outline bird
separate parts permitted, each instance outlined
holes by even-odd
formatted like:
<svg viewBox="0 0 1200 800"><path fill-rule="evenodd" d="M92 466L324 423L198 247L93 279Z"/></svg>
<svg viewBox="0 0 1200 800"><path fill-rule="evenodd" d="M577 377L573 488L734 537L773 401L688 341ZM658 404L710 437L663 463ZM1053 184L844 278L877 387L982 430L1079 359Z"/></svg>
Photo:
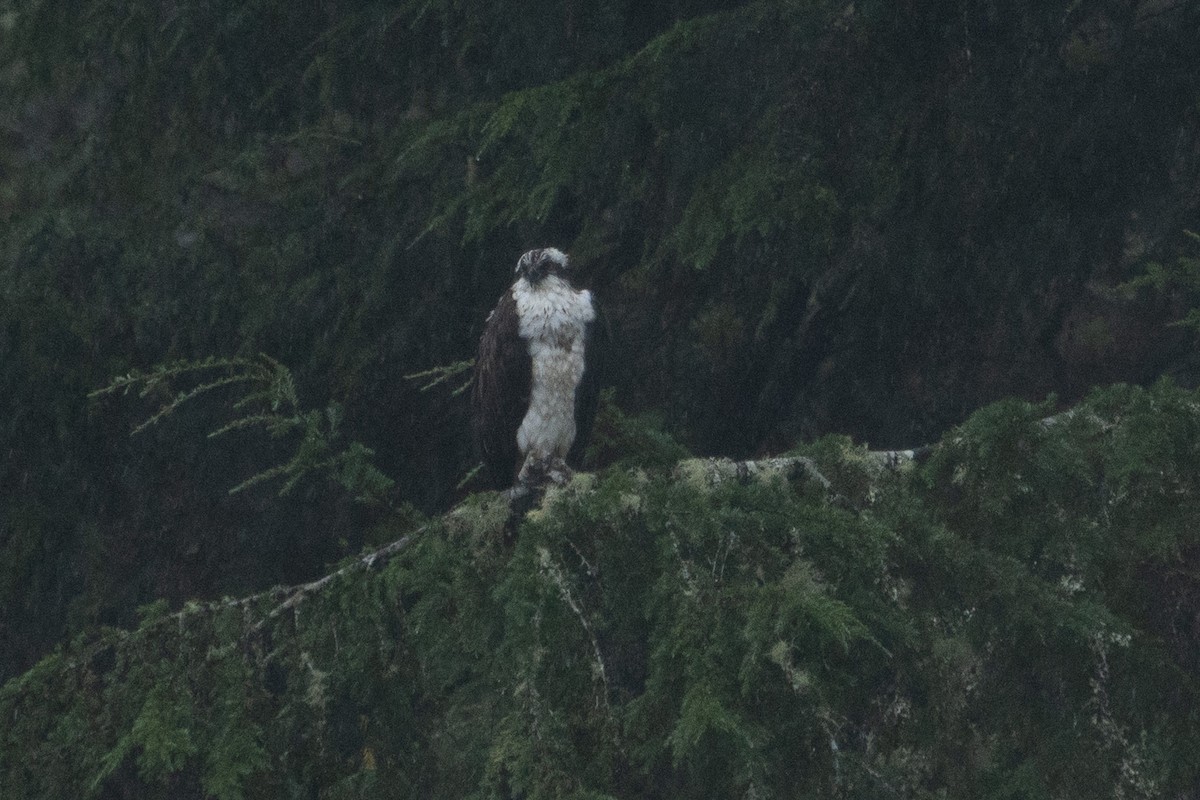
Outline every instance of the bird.
<svg viewBox="0 0 1200 800"><path fill-rule="evenodd" d="M604 339L599 308L591 291L571 285L569 256L555 247L544 247L527 251L517 260L514 283L503 293L485 321L472 376L471 406L474 439L491 486L498 489L514 486L535 487L551 482L561 485L569 480L581 460L588 441L597 406Z"/></svg>

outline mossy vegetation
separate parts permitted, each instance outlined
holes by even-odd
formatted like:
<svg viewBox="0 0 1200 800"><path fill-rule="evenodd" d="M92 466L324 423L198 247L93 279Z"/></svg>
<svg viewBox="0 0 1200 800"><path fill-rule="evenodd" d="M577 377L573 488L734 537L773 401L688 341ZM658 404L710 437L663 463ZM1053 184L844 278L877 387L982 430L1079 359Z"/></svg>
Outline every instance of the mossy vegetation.
<svg viewBox="0 0 1200 800"><path fill-rule="evenodd" d="M1047 422L1045 405L1006 402L984 409L945 437L924 465L879 472L842 441L817 442L811 455L833 482L829 493L770 473L742 480L691 481L665 468L614 468L552 491L513 533L501 494L480 494L414 532L385 555L353 560L338 576L307 592L279 589L242 599L145 608L136 628L96 630L66 645L0 690L0 773L5 797L592 797L1165 797L1193 791L1199 781L1196 636L1189 619L1200 590L1195 531L1200 523L1200 396L1163 382L1149 390L1118 386Z"/></svg>

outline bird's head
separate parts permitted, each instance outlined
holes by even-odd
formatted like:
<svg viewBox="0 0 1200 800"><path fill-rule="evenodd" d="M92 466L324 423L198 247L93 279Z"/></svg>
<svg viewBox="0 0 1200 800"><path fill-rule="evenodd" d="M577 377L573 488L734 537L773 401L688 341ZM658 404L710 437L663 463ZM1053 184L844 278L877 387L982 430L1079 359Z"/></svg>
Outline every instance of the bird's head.
<svg viewBox="0 0 1200 800"><path fill-rule="evenodd" d="M564 272L568 267L568 256L557 248L549 247L531 250L523 254L517 262L516 271L518 278L523 277L532 284L537 284L548 275Z"/></svg>

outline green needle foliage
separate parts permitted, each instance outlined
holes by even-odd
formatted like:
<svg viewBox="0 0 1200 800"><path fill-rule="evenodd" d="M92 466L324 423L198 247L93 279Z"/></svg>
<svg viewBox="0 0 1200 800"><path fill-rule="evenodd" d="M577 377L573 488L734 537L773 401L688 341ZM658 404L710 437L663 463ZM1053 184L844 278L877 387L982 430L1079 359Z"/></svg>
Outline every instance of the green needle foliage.
<svg viewBox="0 0 1200 800"><path fill-rule="evenodd" d="M328 475L361 502L386 503L395 483L372 464L373 451L356 441L339 450L341 435L339 428L343 415L341 406L335 402L323 410L301 410L292 371L263 353L256 358L211 358L160 365L147 372L136 370L112 380L107 386L89 393L91 399L136 389L141 399L160 394L169 397L151 416L133 428L134 435L154 426L184 405L212 391L239 385L245 394L231 403L232 410L242 414L206 434L211 439L249 428L264 428L273 439L292 437L297 441L294 453L286 462L260 471L228 490L231 495L273 479L283 481L278 495L287 496L305 477ZM196 384L180 389L175 388L181 380Z"/></svg>
<svg viewBox="0 0 1200 800"><path fill-rule="evenodd" d="M836 432L889 447L929 441L999 396L1080 398L1089 386L1194 373L1192 331L1160 328L1165 303L1095 309L1093 292L1141 262L1176 263L1175 235L1200 219L1196 191L1200 7L1184 0L899 3L892 0L527 0L377 0L299 4L276 0L0 0L0 677L21 673L61 640L97 623L130 623L141 603L252 592L267 583L304 581L359 545L360 519L309 477L332 475L356 496L390 495L429 514L451 507L473 462L459 375L430 373L422 384L405 376L472 357L485 319L524 248L562 246L613 321L612 387L631 421L658 417L663 435L641 443L610 416L605 464L628 458L628 446L665 462L680 441L692 451L746 457ZM147 363L182 365L136 385L165 414L131 440L129 404L85 398L92 389ZM306 410L252 403L230 418L223 398L274 380L261 351L288 365ZM245 480L284 489L284 498L230 489ZM246 361L190 370L216 352ZM202 435L232 424L218 448Z"/></svg>
<svg viewBox="0 0 1200 800"><path fill-rule="evenodd" d="M990 405L944 439L923 468L889 478L843 438L822 438L810 450L834 486L706 484L704 469L671 470L688 453L774 453L829 432L892 447L930 441L997 397L1061 394L1073 405L1092 386L1195 373L1193 252L1175 239L1198 221L1200 5L1186 0L897 3L889 0L529 0L378 0L299 4L282 0L0 0L0 680L0 797L1016 797L1171 797L1196 795L1196 396L1170 387L1106 390L1049 426L1050 406ZM613 393L592 445L603 471L553 498L515 532L499 497L476 496L395 547L331 573L339 559L412 530L407 503L431 514L455 506L472 459L460 382L484 321L522 249L550 243L565 248L614 321ZM1093 292L1145 263L1157 302L1119 303ZM116 399L145 391L146 413Z"/></svg>
<svg viewBox="0 0 1200 800"><path fill-rule="evenodd" d="M1200 788L1200 647L1191 620L1200 592L1200 398L1165 381L1148 390L1118 385L1047 421L1047 406L1010 401L987 407L947 435L923 466L885 472L842 438L819 441L810 453L833 482L830 491L776 477L713 483L703 470L620 467L557 488L507 537L508 504L497 494L479 494L396 543L352 561L327 580L238 599L147 608L135 629L92 629L0 688L0 792L4 797L431 798L879 798L1152 798L1186 796Z"/></svg>
<svg viewBox="0 0 1200 800"><path fill-rule="evenodd" d="M1188 251L1167 264L1152 261L1146 265L1143 271L1134 278L1116 287L1118 293L1131 299L1144 290L1177 295L1191 307L1183 317L1170 323L1174 326L1186 327L1200 334L1200 309L1194 306L1200 299L1200 234L1186 229L1184 234L1188 240Z"/></svg>

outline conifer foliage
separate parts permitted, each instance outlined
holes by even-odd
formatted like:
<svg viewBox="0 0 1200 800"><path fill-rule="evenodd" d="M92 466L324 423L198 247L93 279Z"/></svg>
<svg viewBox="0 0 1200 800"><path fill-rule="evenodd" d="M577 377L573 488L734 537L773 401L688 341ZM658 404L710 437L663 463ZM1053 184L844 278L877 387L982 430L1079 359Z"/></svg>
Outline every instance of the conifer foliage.
<svg viewBox="0 0 1200 800"><path fill-rule="evenodd" d="M483 321L522 249L554 242L568 250L614 320L617 401L632 414L658 413L691 450L743 458L836 431L886 447L929 441L987 401L1059 390L1073 403L1090 385L1188 372L1193 330L1158 326L1191 283L1173 284L1168 297L1097 309L1093 287L1123 282L1142 263L1181 264L1180 231L1197 227L1197 4L1176 0L1116 4L963 0L917 9L912 3L809 0L677 0L666 2L535 0L516 10L491 0L301 4L272 0L0 0L0 563L0 677L19 673L62 637L94 623L133 624L138 604L237 593L310 578L364 542L360 512L298 484L283 502L228 491L228 476L257 476L281 459L233 430L224 449L203 443L229 396L218 389L197 400L197 413L127 439L142 411L87 395L113 377L155 365L269 356L293 368L298 394L319 410L337 408L340 435L374 452L398 499L428 512L447 508L471 462L462 402L421 391L404 376L470 358Z"/></svg>
<svg viewBox="0 0 1200 800"><path fill-rule="evenodd" d="M1197 228L1200 211L1200 4L1186 0L955 0L931 4L882 0L535 0L519 5L488 0L0 0L0 798L574 797L1172 797L1198 794L1197 396L1156 378L1197 376ZM459 377L517 253L549 243L565 248L610 315L617 352L587 474L516 520L501 495L462 496L472 463ZM824 482L751 469L736 481L688 453L746 457L811 442ZM926 463L890 473L849 441L891 447L938 441ZM1059 392L1062 404L992 400Z"/></svg>
<svg viewBox="0 0 1200 800"><path fill-rule="evenodd" d="M0 689L0 787L5 797L477 797L481 798L968 797L1150 798L1186 796L1200 787L1197 636L1192 619L1199 596L1200 397L1164 382L1149 390L1117 386L1046 422L1044 406L1008 401L984 409L938 444L925 465L891 472L842 439L824 439L809 450L831 487L770 477L711 481L702 470L618 467L553 490L510 537L505 497L483 493L318 583L167 610L161 603L144 608L137 628L93 630Z"/></svg>

